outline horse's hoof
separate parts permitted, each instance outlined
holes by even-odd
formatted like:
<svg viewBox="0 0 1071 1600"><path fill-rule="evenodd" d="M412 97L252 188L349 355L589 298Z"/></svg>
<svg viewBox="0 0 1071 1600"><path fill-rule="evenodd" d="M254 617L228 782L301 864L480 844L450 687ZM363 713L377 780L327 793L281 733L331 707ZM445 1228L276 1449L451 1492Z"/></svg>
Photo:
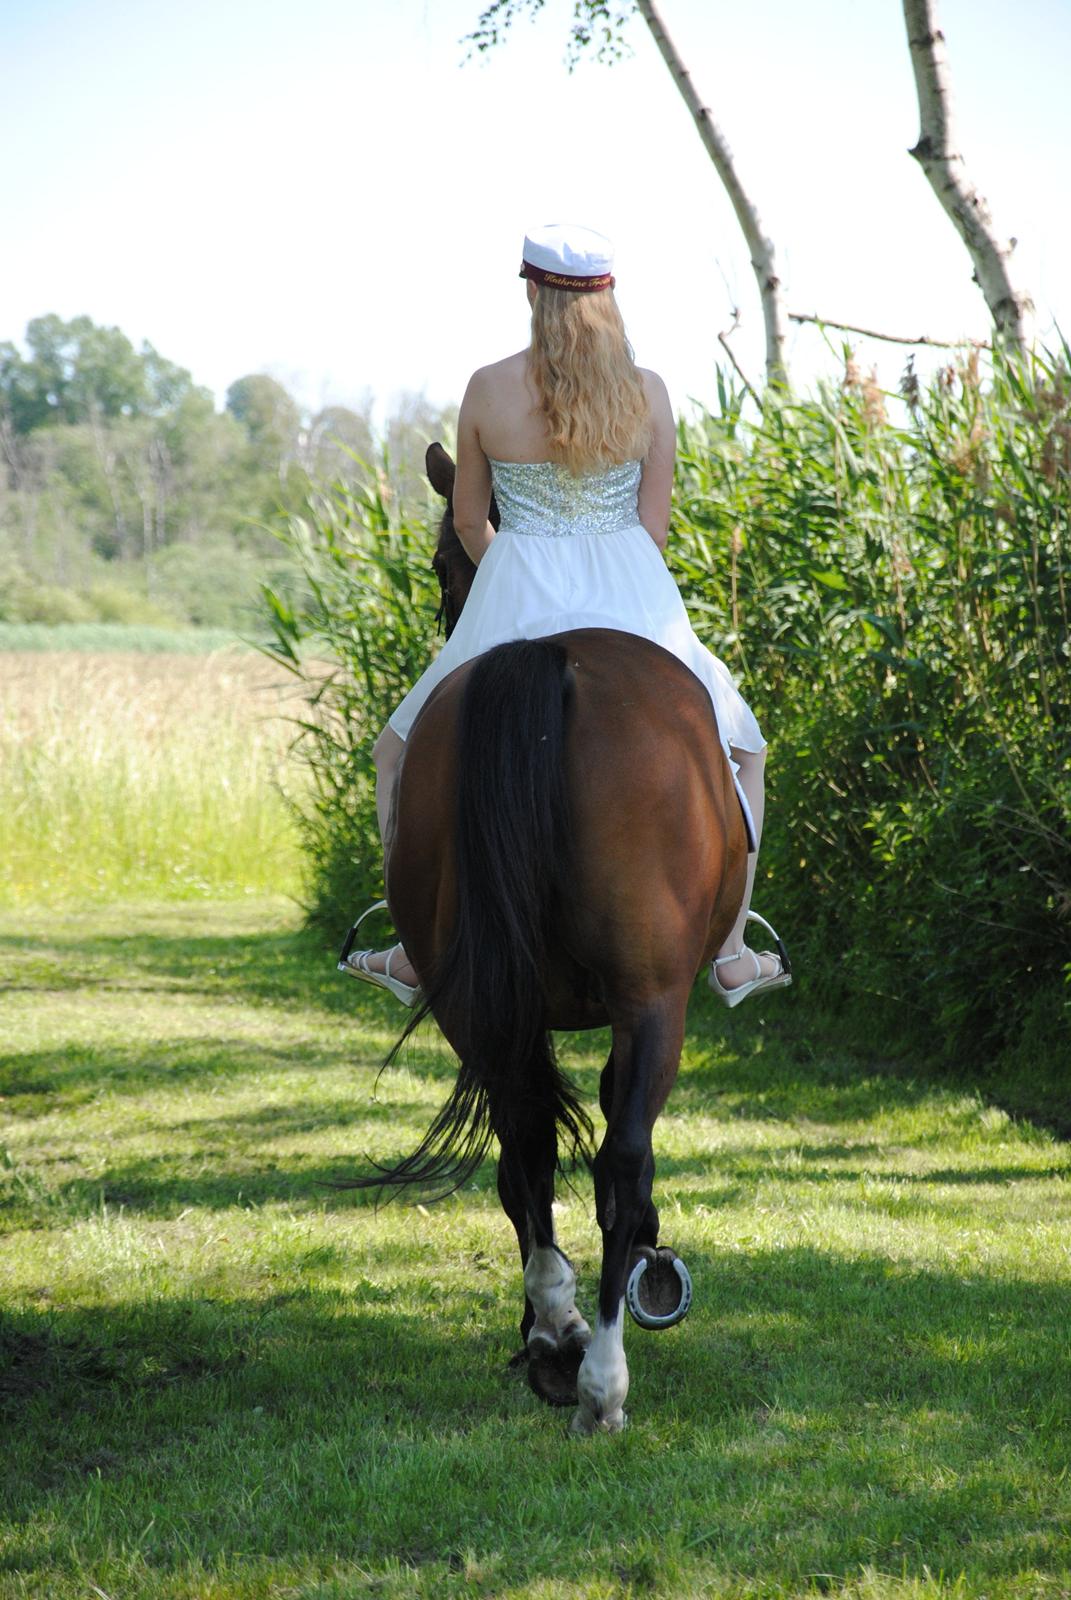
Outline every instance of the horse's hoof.
<svg viewBox="0 0 1071 1600"><path fill-rule="evenodd" d="M570 1424L570 1433L579 1437L591 1437L598 1433L616 1434L622 1431L626 1425L627 1417L622 1409L606 1417L598 1417L582 1405L575 1413Z"/></svg>
<svg viewBox="0 0 1071 1600"><path fill-rule="evenodd" d="M692 1280L683 1261L670 1249L645 1247L636 1249L637 1259L628 1279L626 1287L626 1303L631 1315L638 1325L649 1330L665 1329L679 1323L687 1314L693 1298Z"/></svg>
<svg viewBox="0 0 1071 1600"><path fill-rule="evenodd" d="M577 1404L577 1375L585 1353L585 1346L578 1340L572 1340L558 1348L539 1340L528 1348L528 1381L534 1393L548 1405L561 1407Z"/></svg>

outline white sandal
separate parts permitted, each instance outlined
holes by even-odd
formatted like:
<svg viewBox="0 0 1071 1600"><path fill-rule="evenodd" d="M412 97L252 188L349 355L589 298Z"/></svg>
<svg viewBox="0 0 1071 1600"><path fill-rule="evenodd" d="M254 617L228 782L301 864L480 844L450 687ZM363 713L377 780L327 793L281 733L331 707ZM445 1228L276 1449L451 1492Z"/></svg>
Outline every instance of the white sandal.
<svg viewBox="0 0 1071 1600"><path fill-rule="evenodd" d="M391 974L391 961L403 947L399 942L387 952L384 972L379 972L368 967L368 959L377 952L373 949L354 951L353 946L358 930L365 919L377 911L388 909L386 900L381 900L367 909L350 929L343 944L337 963L337 970L362 979L376 986L386 989L404 1004L411 1007L422 999L422 992L419 985L409 985Z"/></svg>
<svg viewBox="0 0 1071 1600"><path fill-rule="evenodd" d="M747 920L759 923L776 940L777 950L756 952L745 946L733 955L715 957L711 964L709 979L710 987L729 1009L741 1003L748 995L764 990L787 987L792 983L791 963L783 942L771 925L757 913L748 911ZM756 965L756 978L728 990L720 983L717 972L719 966L740 960L745 954L751 956ZM767 977L763 975L759 956L766 956L778 963L778 969Z"/></svg>

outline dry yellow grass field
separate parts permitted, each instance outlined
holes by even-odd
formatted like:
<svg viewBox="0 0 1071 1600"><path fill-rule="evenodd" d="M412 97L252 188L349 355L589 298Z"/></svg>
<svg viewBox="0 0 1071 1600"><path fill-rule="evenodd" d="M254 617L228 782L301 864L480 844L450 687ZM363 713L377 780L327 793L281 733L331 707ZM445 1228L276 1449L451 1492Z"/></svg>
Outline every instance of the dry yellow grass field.
<svg viewBox="0 0 1071 1600"><path fill-rule="evenodd" d="M143 895L177 897L298 889L300 872L295 827L286 802L302 781L289 749L302 708L299 686L289 675L253 651L227 650L205 655L68 652L6 652L0 660L0 904Z"/></svg>

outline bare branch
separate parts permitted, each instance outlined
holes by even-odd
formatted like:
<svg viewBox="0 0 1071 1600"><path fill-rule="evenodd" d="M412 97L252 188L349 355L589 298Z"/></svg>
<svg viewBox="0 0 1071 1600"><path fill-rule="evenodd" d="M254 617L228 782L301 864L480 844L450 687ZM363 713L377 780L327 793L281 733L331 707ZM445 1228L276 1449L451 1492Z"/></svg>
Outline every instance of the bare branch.
<svg viewBox="0 0 1071 1600"><path fill-rule="evenodd" d="M695 89L691 77L667 32L652 0L637 0L637 4L691 114L705 148L728 194L747 243L761 298L766 332L766 368L768 382L786 382L784 314L772 242L764 233L757 209L743 187L728 143Z"/></svg>
<svg viewBox="0 0 1071 1600"><path fill-rule="evenodd" d="M789 320L801 324L810 323L855 333L867 337L899 344L954 349L969 345L975 348L987 350L991 348L989 342L970 339L948 341L925 335L914 337L898 336L812 314L788 312Z"/></svg>
<svg viewBox="0 0 1071 1600"><path fill-rule="evenodd" d="M728 341L739 326L740 317L738 309L734 308L732 325L726 330L720 331L717 335L719 342L728 355L733 367L744 386L762 412L763 406L762 400L748 379Z"/></svg>

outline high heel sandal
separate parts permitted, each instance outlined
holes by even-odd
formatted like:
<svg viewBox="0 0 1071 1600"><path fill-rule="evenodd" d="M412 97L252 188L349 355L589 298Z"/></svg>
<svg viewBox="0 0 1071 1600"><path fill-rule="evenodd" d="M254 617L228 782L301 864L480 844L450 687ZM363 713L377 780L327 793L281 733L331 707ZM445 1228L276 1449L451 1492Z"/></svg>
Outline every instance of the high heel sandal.
<svg viewBox="0 0 1071 1600"><path fill-rule="evenodd" d="M376 986L387 990L403 1003L411 1007L421 1001L422 993L419 985L410 985L392 976L390 969L392 958L404 948L400 943L395 945L387 952L384 972L378 972L367 965L369 957L378 953L372 949L354 951L353 946L359 929L364 920L375 912L387 909L387 901L381 900L368 908L348 931L338 958L337 970L362 979Z"/></svg>
<svg viewBox="0 0 1071 1600"><path fill-rule="evenodd" d="M749 910L746 921L759 923L775 940L778 950L756 952L745 946L733 955L717 957L712 961L709 977L710 987L728 1008L733 1008L750 995L763 990L786 987L792 983L792 970L786 947L780 937L768 922L757 913ZM747 953L755 962L757 975L753 980L730 989L723 988L717 973L718 966L740 960ZM778 963L778 970L767 976L763 975L759 956L766 956Z"/></svg>

